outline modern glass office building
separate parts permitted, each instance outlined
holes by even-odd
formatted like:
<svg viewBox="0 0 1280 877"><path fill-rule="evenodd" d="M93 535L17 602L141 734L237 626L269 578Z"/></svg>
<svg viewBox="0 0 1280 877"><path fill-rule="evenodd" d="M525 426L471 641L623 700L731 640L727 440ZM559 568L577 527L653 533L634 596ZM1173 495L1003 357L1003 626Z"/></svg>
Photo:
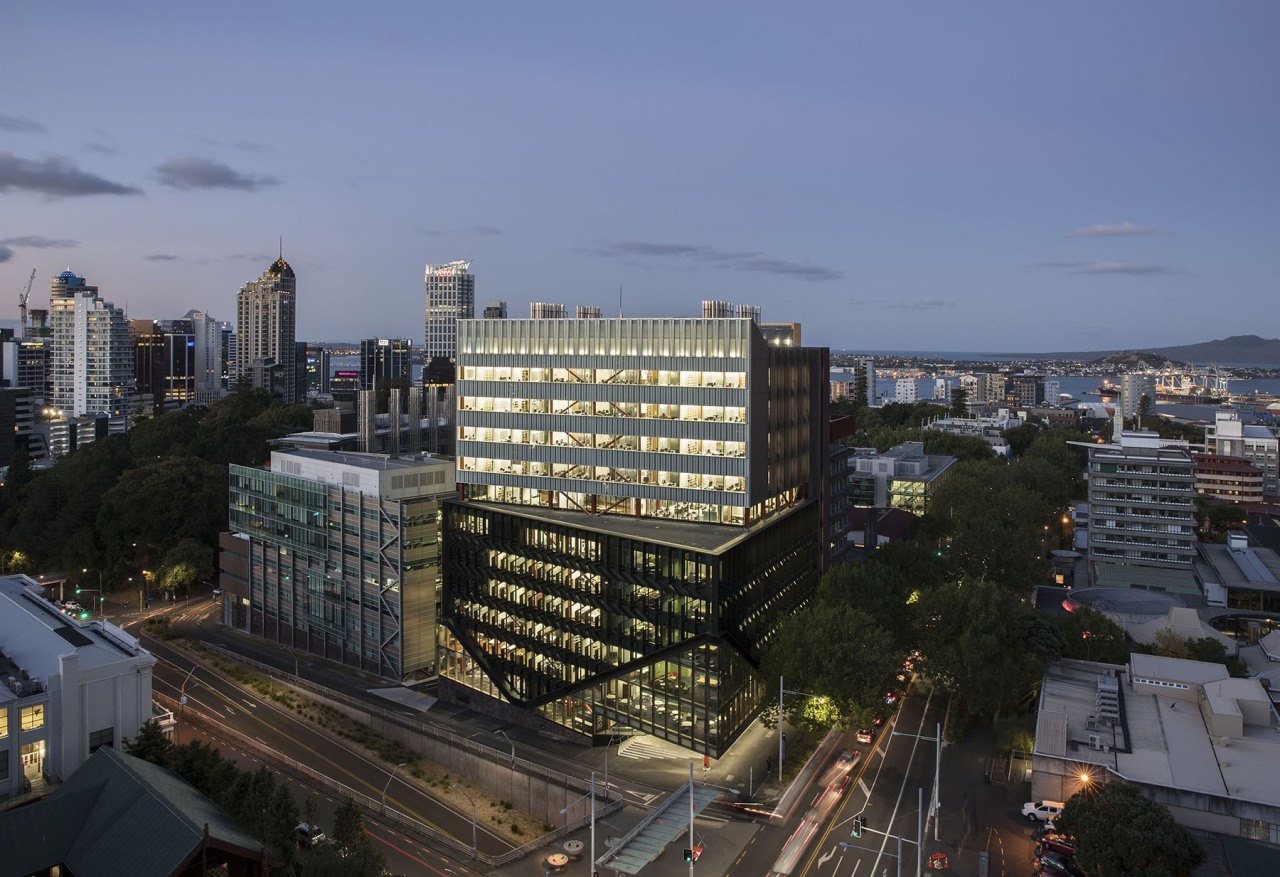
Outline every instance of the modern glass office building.
<svg viewBox="0 0 1280 877"><path fill-rule="evenodd" d="M295 449L273 452L269 469L230 465L229 533L222 535L220 561L224 624L394 681L434 672L438 597L440 500L454 493L453 462L438 457L347 453Z"/></svg>
<svg viewBox="0 0 1280 877"><path fill-rule="evenodd" d="M766 693L755 671L763 647L783 616L809 599L818 582L822 550L828 351L799 346L799 326L762 327L749 318L663 319L550 319L463 321L458 324L457 478L460 498L445 505L441 659L441 695L520 720L535 716L587 741L621 733L650 733L712 755L720 755L756 715Z"/></svg>

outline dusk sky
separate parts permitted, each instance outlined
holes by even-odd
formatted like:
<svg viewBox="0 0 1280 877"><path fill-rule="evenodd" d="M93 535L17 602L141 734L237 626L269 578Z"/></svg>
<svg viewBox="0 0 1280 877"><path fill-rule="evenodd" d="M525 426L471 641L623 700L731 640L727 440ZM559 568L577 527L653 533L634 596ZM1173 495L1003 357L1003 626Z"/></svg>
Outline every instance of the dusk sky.
<svg viewBox="0 0 1280 877"><path fill-rule="evenodd" d="M765 320L803 322L805 343L857 350L1061 351L1163 346L1247 333L1277 337L1280 208L1280 3L1258 2L760 3L756 2L170 3L8 3L0 14L0 318L12 320L32 268L38 271L30 306L47 308L49 278L70 267L135 318L177 318L193 307L234 321L236 291L274 261L279 237L298 278L298 340L423 337L423 263L471 259L479 309L498 298L523 318L531 300L594 305L616 317L621 285L626 316L695 316L704 297L762 305Z"/></svg>

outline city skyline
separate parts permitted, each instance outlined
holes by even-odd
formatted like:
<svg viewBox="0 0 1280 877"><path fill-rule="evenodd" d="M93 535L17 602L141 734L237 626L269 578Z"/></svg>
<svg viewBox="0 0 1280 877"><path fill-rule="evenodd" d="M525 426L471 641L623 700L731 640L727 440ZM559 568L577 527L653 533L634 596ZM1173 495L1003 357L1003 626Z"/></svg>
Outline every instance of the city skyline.
<svg viewBox="0 0 1280 877"><path fill-rule="evenodd" d="M1280 15L1269 3L1174 7L1158 4L854 9L733 4L428 9L394 3L365 18L337 7L224 5L205 11L138 2L135 16L87 4L9 9L3 18L14 39L0 60L0 76L15 86L0 103L0 200L10 221L0 231L0 322L17 320L17 297L36 268L31 308L47 307L46 280L71 267L135 318L174 319L193 308L234 320L236 291L282 252L307 280L297 304L297 338L320 341L399 336L423 321L423 265L472 259L477 307L503 299L517 317L534 301L600 306L604 316L695 316L702 299L727 299L761 306L764 319L802 322L805 343L846 349L1095 350L1189 343L1251 332L1275 277L1266 258L1275 235L1274 115L1259 111L1280 68L1267 43ZM49 64L51 45L93 49L88 65Z"/></svg>

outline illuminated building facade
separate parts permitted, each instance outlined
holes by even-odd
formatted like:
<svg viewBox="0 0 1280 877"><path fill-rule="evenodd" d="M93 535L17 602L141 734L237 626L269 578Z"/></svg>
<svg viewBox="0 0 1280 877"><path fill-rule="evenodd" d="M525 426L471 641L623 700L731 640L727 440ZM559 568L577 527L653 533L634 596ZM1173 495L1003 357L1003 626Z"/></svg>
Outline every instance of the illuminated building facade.
<svg viewBox="0 0 1280 877"><path fill-rule="evenodd" d="M459 323L457 431L458 499L444 505L441 696L535 725L547 722L591 742L617 734L649 733L718 757L746 727L771 689L755 673L762 649L783 617L809 600L818 583L821 565L829 355L826 349L799 347L799 329L767 337L751 319L590 319L471 320Z"/></svg>
<svg viewBox="0 0 1280 877"><path fill-rule="evenodd" d="M256 386L265 387L290 404L301 401L296 360L296 274L290 265L281 257L269 266L260 278L244 285L237 296L237 347L235 360L239 374L250 375ZM280 370L274 387L266 383L270 364Z"/></svg>

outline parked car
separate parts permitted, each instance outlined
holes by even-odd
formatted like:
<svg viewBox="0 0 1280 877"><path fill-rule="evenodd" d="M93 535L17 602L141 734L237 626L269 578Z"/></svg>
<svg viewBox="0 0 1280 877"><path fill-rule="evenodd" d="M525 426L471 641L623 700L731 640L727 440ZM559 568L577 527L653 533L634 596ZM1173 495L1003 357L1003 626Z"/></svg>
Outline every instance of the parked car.
<svg viewBox="0 0 1280 877"><path fill-rule="evenodd" d="M860 729L855 733L855 739L858 744L870 744L874 741L875 731L870 728L866 728Z"/></svg>
<svg viewBox="0 0 1280 877"><path fill-rule="evenodd" d="M1064 835L1058 834L1047 834L1040 839L1037 848L1037 856L1042 852L1050 852L1069 857L1074 857L1076 850L1073 840Z"/></svg>
<svg viewBox="0 0 1280 877"><path fill-rule="evenodd" d="M1050 852L1045 852L1039 858L1039 867L1043 870L1051 870L1072 877L1076 877L1081 873L1076 867L1071 857L1063 856Z"/></svg>
<svg viewBox="0 0 1280 877"><path fill-rule="evenodd" d="M1063 802L1049 801L1042 801L1038 802L1028 802L1023 805L1022 815L1033 821L1050 821L1060 816L1065 806Z"/></svg>
<svg viewBox="0 0 1280 877"><path fill-rule="evenodd" d="M298 843L300 847L304 849L310 849L322 843L326 840L326 836L319 825L304 823L297 824Z"/></svg>

